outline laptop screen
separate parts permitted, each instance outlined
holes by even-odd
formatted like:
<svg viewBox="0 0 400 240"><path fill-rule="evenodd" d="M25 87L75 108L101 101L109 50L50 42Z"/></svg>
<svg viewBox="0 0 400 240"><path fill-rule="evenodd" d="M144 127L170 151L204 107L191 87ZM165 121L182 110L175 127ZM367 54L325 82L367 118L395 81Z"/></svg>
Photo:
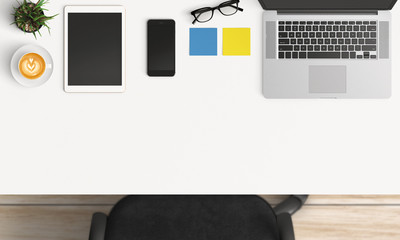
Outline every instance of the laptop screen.
<svg viewBox="0 0 400 240"><path fill-rule="evenodd" d="M264 9L269 10L388 10L392 8L397 0L259 0Z"/></svg>

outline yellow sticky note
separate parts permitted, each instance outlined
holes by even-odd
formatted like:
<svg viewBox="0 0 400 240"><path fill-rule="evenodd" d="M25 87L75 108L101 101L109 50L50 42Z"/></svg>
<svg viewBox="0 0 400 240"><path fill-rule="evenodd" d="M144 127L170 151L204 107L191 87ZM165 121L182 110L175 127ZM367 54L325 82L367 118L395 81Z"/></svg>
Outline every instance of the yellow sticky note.
<svg viewBox="0 0 400 240"><path fill-rule="evenodd" d="M224 28L223 31L223 55L228 56L250 56L251 54L251 39L250 28Z"/></svg>

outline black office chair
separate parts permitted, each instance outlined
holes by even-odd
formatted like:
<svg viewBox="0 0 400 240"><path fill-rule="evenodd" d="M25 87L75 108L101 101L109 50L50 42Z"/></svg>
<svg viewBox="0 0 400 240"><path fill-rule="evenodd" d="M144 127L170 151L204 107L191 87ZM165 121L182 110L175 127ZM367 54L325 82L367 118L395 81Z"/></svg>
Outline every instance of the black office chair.
<svg viewBox="0 0 400 240"><path fill-rule="evenodd" d="M273 208L263 199L257 196L249 196L245 195L233 196L194 195L190 196L128 196L119 201L113 208L108 216L103 213L95 213L92 219L89 240L291 240L295 239L291 215L301 208L307 199L307 195L295 195L291 196Z"/></svg>

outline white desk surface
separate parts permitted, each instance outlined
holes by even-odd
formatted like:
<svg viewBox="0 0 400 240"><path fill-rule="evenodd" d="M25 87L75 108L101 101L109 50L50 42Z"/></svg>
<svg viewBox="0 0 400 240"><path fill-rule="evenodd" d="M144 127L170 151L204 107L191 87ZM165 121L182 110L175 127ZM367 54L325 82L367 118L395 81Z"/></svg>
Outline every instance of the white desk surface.
<svg viewBox="0 0 400 240"><path fill-rule="evenodd" d="M52 30L51 36L43 30L44 37L35 40L32 35L25 35L12 25L12 5L18 5L14 0L2 0L0 10L0 193L294 193L399 193L400 123L399 46L393 44L393 97L388 100L266 100L261 93L261 58L262 10L257 0L243 0L240 5L246 10L231 17L223 17L217 11L212 22L192 26L190 11L208 5L217 5L223 1L167 0L131 1L52 0L48 7L51 14L61 13L51 24ZM125 94L68 94L63 91L63 6L75 4L124 5L127 10L127 90ZM152 18L174 18L177 23L177 75L173 78L149 78L146 74L146 21ZM21 45L35 43L48 49L55 61L55 70L50 81L37 89L27 89L17 84L11 75L9 64L12 55ZM221 39L223 27L251 27L252 49L250 57L222 57ZM189 27L218 27L219 41L219 55L215 57L189 57ZM393 12L393 43L399 42L400 9L396 6Z"/></svg>

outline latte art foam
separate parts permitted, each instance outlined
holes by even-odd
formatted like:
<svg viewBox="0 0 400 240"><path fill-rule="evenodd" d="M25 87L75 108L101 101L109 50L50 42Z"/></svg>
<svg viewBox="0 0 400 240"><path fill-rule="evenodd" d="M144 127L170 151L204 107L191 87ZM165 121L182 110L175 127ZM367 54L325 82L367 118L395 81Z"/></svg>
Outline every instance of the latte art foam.
<svg viewBox="0 0 400 240"><path fill-rule="evenodd" d="M19 63L19 70L20 72L25 78L33 80L40 78L44 73L46 68L46 64L43 58L43 57L38 54L34 53L28 53L22 57Z"/></svg>

